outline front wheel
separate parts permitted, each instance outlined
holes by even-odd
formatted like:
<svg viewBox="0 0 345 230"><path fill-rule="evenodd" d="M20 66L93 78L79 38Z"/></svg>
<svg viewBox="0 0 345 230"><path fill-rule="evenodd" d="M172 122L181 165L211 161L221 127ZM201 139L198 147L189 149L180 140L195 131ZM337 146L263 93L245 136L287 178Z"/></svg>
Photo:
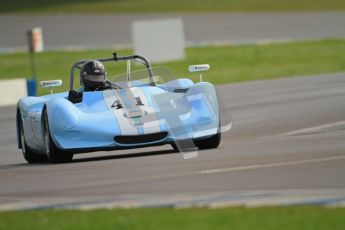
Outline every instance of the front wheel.
<svg viewBox="0 0 345 230"><path fill-rule="evenodd" d="M221 139L221 133L218 133L208 138L199 140L194 140L194 144L200 149L210 149L217 148L219 146Z"/></svg>
<svg viewBox="0 0 345 230"><path fill-rule="evenodd" d="M49 127L47 113L45 109L43 117L44 130L44 133L45 149L48 160L52 163L66 163L72 161L73 155L73 153L65 152L61 150L56 146L51 137Z"/></svg>

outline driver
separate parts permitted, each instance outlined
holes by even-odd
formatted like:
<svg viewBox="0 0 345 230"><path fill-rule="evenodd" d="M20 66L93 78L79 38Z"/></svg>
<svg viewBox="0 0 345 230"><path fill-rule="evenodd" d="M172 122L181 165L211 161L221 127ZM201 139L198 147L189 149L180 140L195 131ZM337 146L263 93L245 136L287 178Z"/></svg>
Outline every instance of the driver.
<svg viewBox="0 0 345 230"><path fill-rule="evenodd" d="M101 61L95 60L90 60L85 63L82 67L80 73L80 84L84 87L84 91L94 91L101 90L105 89L106 85L107 78L107 74L105 70L104 66Z"/></svg>
<svg viewBox="0 0 345 230"><path fill-rule="evenodd" d="M104 90L110 88L110 87L107 83L107 74L105 70L104 66L101 61L95 60L90 60L85 62L85 63L82 67L80 73L80 83L83 87L78 90L78 92L74 90L69 91L68 100L69 100L73 103L80 103L82 100L83 96L83 92L88 91L97 91Z"/></svg>

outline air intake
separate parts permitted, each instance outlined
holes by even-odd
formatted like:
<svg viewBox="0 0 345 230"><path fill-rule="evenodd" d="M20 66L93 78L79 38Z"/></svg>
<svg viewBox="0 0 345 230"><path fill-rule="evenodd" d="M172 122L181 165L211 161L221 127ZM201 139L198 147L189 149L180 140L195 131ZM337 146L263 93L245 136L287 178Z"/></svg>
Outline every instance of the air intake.
<svg viewBox="0 0 345 230"><path fill-rule="evenodd" d="M141 135L135 135L119 136L115 136L114 139L117 143L122 144L141 144L154 142L162 140L167 137L168 133L166 132L158 132L160 133L156 133Z"/></svg>

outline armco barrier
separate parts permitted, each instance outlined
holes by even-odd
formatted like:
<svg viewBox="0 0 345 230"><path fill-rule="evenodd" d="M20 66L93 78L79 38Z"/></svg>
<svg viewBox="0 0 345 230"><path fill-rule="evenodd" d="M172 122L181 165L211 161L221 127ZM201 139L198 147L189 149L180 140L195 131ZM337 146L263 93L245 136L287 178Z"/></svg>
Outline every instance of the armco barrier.
<svg viewBox="0 0 345 230"><path fill-rule="evenodd" d="M0 80L0 106L4 106L15 105L20 97L27 96L27 83L26 79L9 79L7 80Z"/></svg>

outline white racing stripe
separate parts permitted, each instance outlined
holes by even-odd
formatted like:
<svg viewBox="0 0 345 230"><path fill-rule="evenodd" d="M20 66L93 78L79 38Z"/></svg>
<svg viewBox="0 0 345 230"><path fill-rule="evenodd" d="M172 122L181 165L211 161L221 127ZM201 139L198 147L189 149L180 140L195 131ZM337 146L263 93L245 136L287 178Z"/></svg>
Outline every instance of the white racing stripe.
<svg viewBox="0 0 345 230"><path fill-rule="evenodd" d="M118 96L115 90L105 90L107 91L103 91L103 96L104 100L107 105L107 106L114 114L114 115L118 122L120 128L121 134L122 135L138 135L138 130L135 126L131 124L130 120L124 116L123 115L125 112L123 108L120 109L112 108L112 106L116 100L120 100L122 104L121 97Z"/></svg>
<svg viewBox="0 0 345 230"><path fill-rule="evenodd" d="M137 103L135 98L138 97L140 98L143 105L135 107L142 111L141 123L143 124L139 126L139 127L143 129L144 133L145 134L161 132L160 125L160 124L159 120L156 115L154 109L150 106L145 94L143 90L137 87L135 87L128 90L126 90L126 92L127 96L133 100L134 106Z"/></svg>
<svg viewBox="0 0 345 230"><path fill-rule="evenodd" d="M335 156L333 157L327 157L323 158L309 159L292 161L273 163L267 164L253 165L241 166L237 167L225 168L214 169L198 171L198 174L213 174L217 173L230 172L241 171L257 169L275 167L293 165L295 165L307 163L314 163L328 161L345 159L345 156Z"/></svg>
<svg viewBox="0 0 345 230"><path fill-rule="evenodd" d="M108 90L103 92L103 96L108 108L113 111L114 114L118 121L122 135L139 135L139 129L142 127L144 134L160 132L160 123L156 116L153 108L149 104L145 94L142 89L136 87L132 88L125 89L125 95L121 94L115 90ZM140 113L142 116L140 119L140 125L136 125L134 119L128 118L124 116L124 114L131 115ZM112 106L116 100L119 100L121 104L125 107L120 109L112 108ZM143 105L138 106L137 104L136 97L140 97L141 101Z"/></svg>

